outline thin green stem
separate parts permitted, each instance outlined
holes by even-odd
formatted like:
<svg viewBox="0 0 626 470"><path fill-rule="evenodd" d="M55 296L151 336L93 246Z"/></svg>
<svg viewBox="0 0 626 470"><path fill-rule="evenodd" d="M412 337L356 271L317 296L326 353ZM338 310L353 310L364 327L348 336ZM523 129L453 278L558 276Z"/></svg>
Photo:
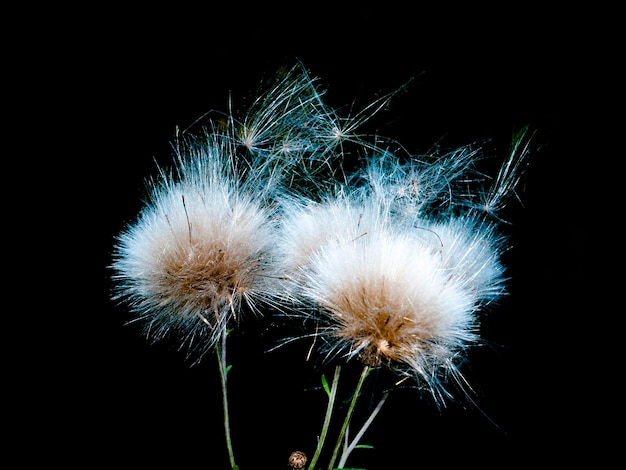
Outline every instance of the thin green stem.
<svg viewBox="0 0 626 470"><path fill-rule="evenodd" d="M334 375L330 391L324 422L315 453L310 461L308 468L308 470L314 470L316 464L320 455L326 438L332 414L337 391L341 367L337 365L334 372Z"/></svg>
<svg viewBox="0 0 626 470"><path fill-rule="evenodd" d="M224 423L224 428L226 441L231 467L233 469L238 468L235 462L231 438L230 428L229 409L227 393L227 372L226 349L226 342L228 331L225 330L222 334L221 342L216 347L216 351L218 360L220 375L223 401Z"/></svg>
<svg viewBox="0 0 626 470"><path fill-rule="evenodd" d="M387 398L390 392L386 392L381 398L377 405L359 431L355 437L345 449L339 461L338 467L343 468L350 454L358 444L369 426L370 426L376 416L379 412Z"/></svg>
<svg viewBox="0 0 626 470"><path fill-rule="evenodd" d="M355 389L339 435L327 470L333 470L335 461L336 461L339 451L343 443L343 439L350 421L364 382L366 378L372 369L366 365L364 367Z"/></svg>

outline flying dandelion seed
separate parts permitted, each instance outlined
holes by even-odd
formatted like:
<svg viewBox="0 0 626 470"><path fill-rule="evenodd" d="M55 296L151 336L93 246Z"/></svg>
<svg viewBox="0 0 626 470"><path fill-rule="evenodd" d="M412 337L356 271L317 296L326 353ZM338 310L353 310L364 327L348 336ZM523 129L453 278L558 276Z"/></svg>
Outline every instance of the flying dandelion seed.
<svg viewBox="0 0 626 470"><path fill-rule="evenodd" d="M345 116L322 101L326 91L319 87L317 78L311 76L302 64L298 63L293 67L280 72L267 90L254 101L242 118L230 117L235 142L246 151L251 167L257 172L268 171L279 174L288 173L287 187L312 197L322 188L326 188L336 180L344 178L344 161L347 155L359 155L365 151L379 148L360 133L361 128L378 113L386 107L391 100L408 87L407 83L369 103L357 111L350 110Z"/></svg>

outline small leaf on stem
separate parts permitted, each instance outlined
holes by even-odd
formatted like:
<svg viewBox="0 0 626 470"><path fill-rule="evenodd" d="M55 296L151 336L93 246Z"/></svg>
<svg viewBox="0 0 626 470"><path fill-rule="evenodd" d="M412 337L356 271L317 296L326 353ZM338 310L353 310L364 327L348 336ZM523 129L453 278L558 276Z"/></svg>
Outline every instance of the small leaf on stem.
<svg viewBox="0 0 626 470"><path fill-rule="evenodd" d="M328 396L330 397L331 393L330 388L329 386L326 378L325 375L322 375L321 377L322 385Z"/></svg>

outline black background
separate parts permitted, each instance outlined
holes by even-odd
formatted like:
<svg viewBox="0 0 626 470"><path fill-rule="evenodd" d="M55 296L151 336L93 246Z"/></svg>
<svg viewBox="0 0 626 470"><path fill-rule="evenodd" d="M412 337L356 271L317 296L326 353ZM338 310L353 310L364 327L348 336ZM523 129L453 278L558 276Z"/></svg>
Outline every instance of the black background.
<svg viewBox="0 0 626 470"><path fill-rule="evenodd" d="M56 156L41 167L42 173L59 168L68 181L56 186L66 216L44 229L69 242L50 265L57 268L50 276L60 284L53 297L62 303L62 320L47 318L37 327L63 330L45 337L53 344L26 369L40 384L37 411L22 435L43 437L48 459L71 465L224 469L229 468L223 434L219 382L214 357L192 368L174 342L150 345L123 307L111 302L109 266L115 237L141 210L145 178L156 175L156 163L167 165L176 127L184 128L211 109L227 110L229 94L240 110L256 96L259 86L281 68L301 60L326 91L325 103L340 110L355 101L362 104L415 78L414 85L375 120L379 134L397 138L413 153L426 152L436 141L450 147L488 139L493 151L505 155L513 132L525 125L537 130L535 151L519 194L523 204L513 202L506 213L513 248L505 258L511 277L508 298L482 321L486 346L471 352L465 374L475 389L474 406L461 398L441 410L409 388L393 393L363 441L376 449L355 451L349 464L369 470L474 464L490 468L507 468L515 464L556 463L583 455L603 456L586 445L586 436L594 430L587 351L594 336L587 312L591 312L590 227L580 219L591 210L591 199L581 188L581 179L593 180L595 172L575 163L588 155L580 140L589 131L590 75L604 72L590 30L579 23L584 15L558 15L535 9L509 11L379 6L353 8L314 4L276 9L238 6L231 11L217 9L110 10L79 12L79 18L38 41L35 67L46 74L37 90L50 100L35 120L52 128ZM264 321L252 321L231 339L231 403L234 446L240 468L286 468L288 453L299 448L311 456L323 417L325 394L319 388L319 370L304 360L308 344L265 352L275 338ZM342 385L345 393L358 372L347 368Z"/></svg>

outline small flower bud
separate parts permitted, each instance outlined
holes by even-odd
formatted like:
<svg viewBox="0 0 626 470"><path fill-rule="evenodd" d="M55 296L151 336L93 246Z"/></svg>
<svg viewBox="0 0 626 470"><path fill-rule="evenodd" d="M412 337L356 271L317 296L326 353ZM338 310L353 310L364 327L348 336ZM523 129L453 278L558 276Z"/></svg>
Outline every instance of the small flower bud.
<svg viewBox="0 0 626 470"><path fill-rule="evenodd" d="M288 462L290 467L294 469L302 469L306 465L307 459L306 455L300 451L295 451L291 453Z"/></svg>

